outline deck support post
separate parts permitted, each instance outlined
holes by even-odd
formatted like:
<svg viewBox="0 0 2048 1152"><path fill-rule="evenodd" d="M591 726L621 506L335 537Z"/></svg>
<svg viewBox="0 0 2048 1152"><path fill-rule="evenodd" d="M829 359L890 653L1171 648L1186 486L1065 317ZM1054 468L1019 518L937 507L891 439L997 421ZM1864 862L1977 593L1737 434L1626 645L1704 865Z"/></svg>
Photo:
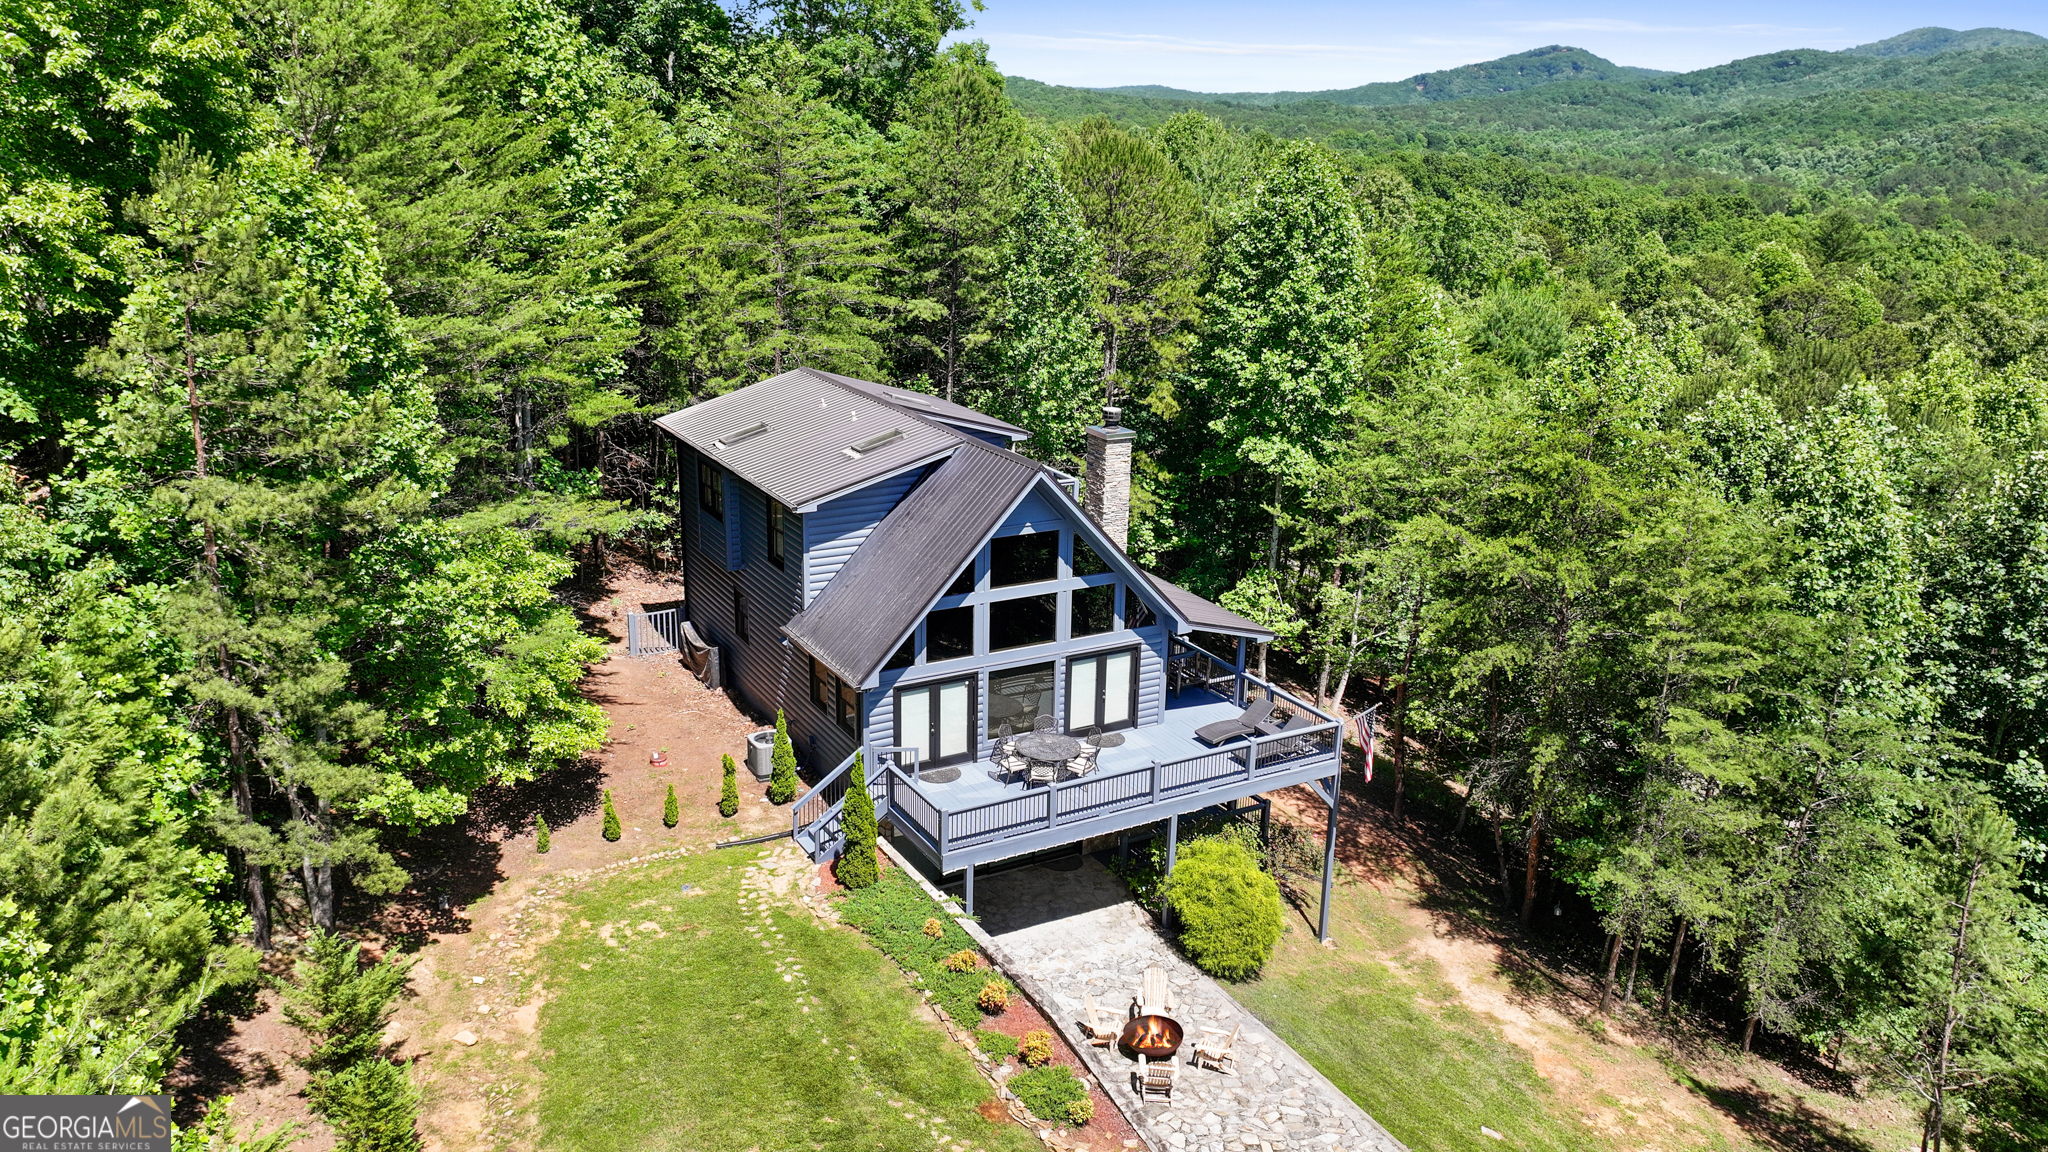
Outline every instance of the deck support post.
<svg viewBox="0 0 2048 1152"><path fill-rule="evenodd" d="M1260 841L1263 846L1270 846L1271 800L1261 796L1258 800L1261 809L1260 828Z"/></svg>
<svg viewBox="0 0 2048 1152"><path fill-rule="evenodd" d="M1244 637L1237 637L1234 666L1234 688L1233 703L1241 708L1246 706L1246 652L1247 642Z"/></svg>
<svg viewBox="0 0 2048 1152"><path fill-rule="evenodd" d="M1167 826L1167 839L1165 869L1165 876L1169 878L1176 862L1178 826L1178 814L1169 815ZM1171 916L1170 906L1162 894L1161 926L1170 926Z"/></svg>
<svg viewBox="0 0 2048 1152"><path fill-rule="evenodd" d="M1120 863L1127 862L1129 857L1129 832L1125 829L1119 836L1118 859Z"/></svg>
<svg viewBox="0 0 2048 1152"><path fill-rule="evenodd" d="M1319 925L1319 942L1326 944L1331 943L1330 926L1330 909L1334 867L1336 859L1336 840L1341 799L1341 772L1329 780L1331 788L1324 858Z"/></svg>
<svg viewBox="0 0 2048 1152"><path fill-rule="evenodd" d="M964 869L964 912L971 917L974 913L974 889L975 867L973 863L967 863Z"/></svg>

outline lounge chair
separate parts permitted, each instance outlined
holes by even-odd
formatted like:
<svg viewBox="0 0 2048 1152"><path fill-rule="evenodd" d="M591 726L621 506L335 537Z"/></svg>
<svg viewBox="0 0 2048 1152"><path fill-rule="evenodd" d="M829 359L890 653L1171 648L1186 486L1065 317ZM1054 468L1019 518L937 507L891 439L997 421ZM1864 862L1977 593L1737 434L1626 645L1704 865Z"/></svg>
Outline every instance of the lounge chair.
<svg viewBox="0 0 2048 1152"><path fill-rule="evenodd" d="M1157 1100L1170 1103L1173 1091L1180 1069L1179 1061L1177 1056L1165 1061L1151 1060L1140 1052L1134 1076L1143 1102Z"/></svg>
<svg viewBox="0 0 2048 1152"><path fill-rule="evenodd" d="M1109 1018L1107 1013L1098 1008L1090 994L1084 994L1084 1006L1086 1017L1082 1024L1083 1031L1091 1044L1100 1047L1107 1047L1114 1043L1120 1033Z"/></svg>
<svg viewBox="0 0 2048 1152"><path fill-rule="evenodd" d="M1300 731L1323 722L1305 710L1297 710L1284 725L1273 725L1270 721L1259 726L1260 734L1275 736ZM1301 754L1307 742L1304 737L1296 736L1288 739L1271 741L1260 750L1265 758L1283 758Z"/></svg>
<svg viewBox="0 0 2048 1152"><path fill-rule="evenodd" d="M1256 702L1246 709L1239 717L1218 721L1197 729L1194 736L1211 746L1251 735L1259 730L1259 725L1270 721L1276 703L1269 697Z"/></svg>
<svg viewBox="0 0 2048 1152"><path fill-rule="evenodd" d="M1218 1029L1204 1027L1200 1030L1210 1038L1194 1044L1192 1062L1198 1066L1205 1065L1225 1074L1235 1075L1234 1045L1239 1037L1242 1027L1241 1023L1226 1033Z"/></svg>

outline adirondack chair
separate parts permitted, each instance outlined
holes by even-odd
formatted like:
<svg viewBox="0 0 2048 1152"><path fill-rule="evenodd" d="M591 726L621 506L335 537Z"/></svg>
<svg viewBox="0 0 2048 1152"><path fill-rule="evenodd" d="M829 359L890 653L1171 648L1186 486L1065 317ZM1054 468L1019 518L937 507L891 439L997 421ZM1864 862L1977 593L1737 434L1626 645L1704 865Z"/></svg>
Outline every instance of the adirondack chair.
<svg viewBox="0 0 2048 1152"><path fill-rule="evenodd" d="M1161 967L1153 966L1147 969L1143 976L1135 1015L1166 1015L1173 1009L1174 1003L1167 975Z"/></svg>
<svg viewBox="0 0 2048 1152"><path fill-rule="evenodd" d="M1091 994L1084 994L1084 1008L1086 1017L1082 1024L1083 1030L1091 1044L1100 1047L1107 1047L1114 1043L1120 1033L1107 1013L1099 1008L1094 1002Z"/></svg>
<svg viewBox="0 0 2048 1152"><path fill-rule="evenodd" d="M1193 1062L1198 1066L1207 1066L1229 1075L1236 1075L1234 1045L1239 1037L1242 1026L1241 1022L1226 1033L1218 1029L1204 1027L1200 1030L1210 1038L1196 1043L1193 1047Z"/></svg>
<svg viewBox="0 0 2048 1152"><path fill-rule="evenodd" d="M1155 1100L1170 1103L1180 1069L1178 1056L1163 1061L1151 1060L1140 1052L1134 1076L1142 1101L1149 1102Z"/></svg>

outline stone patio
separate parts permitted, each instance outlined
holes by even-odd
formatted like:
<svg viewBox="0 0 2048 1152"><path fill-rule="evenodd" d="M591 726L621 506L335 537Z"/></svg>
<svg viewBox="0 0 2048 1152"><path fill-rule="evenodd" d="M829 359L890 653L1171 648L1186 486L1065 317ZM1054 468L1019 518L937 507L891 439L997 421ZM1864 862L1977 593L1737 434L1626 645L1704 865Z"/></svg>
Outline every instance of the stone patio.
<svg viewBox="0 0 2048 1152"><path fill-rule="evenodd" d="M1180 1152L1406 1152L1405 1148L1214 981L1191 966L1158 932L1152 916L1133 903L1125 886L1095 860L1085 858L1078 867L1032 866L977 879L976 906L997 962L1022 983L1092 1066L1097 1078L1141 1117L1155 1146ZM1236 1076L1184 1066L1172 1102L1139 1105L1131 1084L1134 1062L1114 1050L1089 1046L1079 1027L1085 994L1118 1020L1126 1016L1144 970L1155 965L1168 972L1177 1008L1170 1014L1188 1030L1184 1061L1203 1026L1227 1030L1241 1022Z"/></svg>

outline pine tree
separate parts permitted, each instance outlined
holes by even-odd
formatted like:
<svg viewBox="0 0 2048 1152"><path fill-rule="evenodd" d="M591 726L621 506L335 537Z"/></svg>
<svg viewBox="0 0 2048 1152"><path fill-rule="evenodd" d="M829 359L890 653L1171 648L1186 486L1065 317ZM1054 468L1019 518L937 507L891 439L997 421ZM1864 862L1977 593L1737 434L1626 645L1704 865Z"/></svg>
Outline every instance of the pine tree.
<svg viewBox="0 0 2048 1152"><path fill-rule="evenodd" d="M545 854L549 852L551 847L550 830L544 818L540 814L536 814L535 820L536 830L536 854Z"/></svg>
<svg viewBox="0 0 2048 1152"><path fill-rule="evenodd" d="M725 754L722 758L722 768L723 778L718 809L722 817L730 818L736 815L739 805L739 796L737 784L737 766L730 754Z"/></svg>
<svg viewBox="0 0 2048 1152"><path fill-rule="evenodd" d="M621 823L614 806L611 792L607 788L603 794L602 808L603 812L602 835L605 840L615 842L622 837Z"/></svg>
<svg viewBox="0 0 2048 1152"><path fill-rule="evenodd" d="M783 713L778 709L772 756L772 773L767 794L770 801L776 804L785 804L794 799L799 785L796 760Z"/></svg>
<svg viewBox="0 0 2048 1152"><path fill-rule="evenodd" d="M847 789L842 809L843 849L835 865L835 875L841 884L851 890L872 886L878 879L877 847L878 827L873 801L865 780L862 754L857 751L847 779Z"/></svg>
<svg viewBox="0 0 2048 1152"><path fill-rule="evenodd" d="M673 783L669 783L667 790L663 813L663 823L665 827L674 828L679 821L680 816L678 804Z"/></svg>
<svg viewBox="0 0 2048 1152"><path fill-rule="evenodd" d="M360 944L345 937L316 930L308 941L306 954L295 967L292 980L280 983L286 1020L315 1040L312 1052L301 1061L316 1077L324 1078L358 1063L376 1058L384 1043L383 1030L408 979L411 960L390 955L367 967L360 962Z"/></svg>

